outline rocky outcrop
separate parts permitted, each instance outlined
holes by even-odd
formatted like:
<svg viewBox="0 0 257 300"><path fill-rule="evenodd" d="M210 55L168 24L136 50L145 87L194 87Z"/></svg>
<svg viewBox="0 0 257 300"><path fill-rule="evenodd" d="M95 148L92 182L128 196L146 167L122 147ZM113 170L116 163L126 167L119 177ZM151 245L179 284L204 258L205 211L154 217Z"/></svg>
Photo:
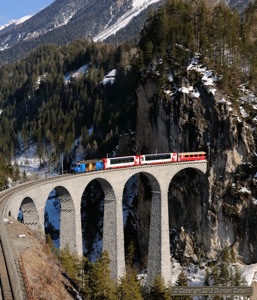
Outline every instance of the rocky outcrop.
<svg viewBox="0 0 257 300"><path fill-rule="evenodd" d="M200 175L193 170L189 170L179 174L171 181L169 193L169 206L171 249L172 255L183 263L190 261L196 261L196 257L215 258L223 247L233 247L244 263L257 263L257 240L254 226L257 218L257 207L255 203L255 176L256 170L254 166L256 161L254 135L253 126L240 105L240 99L232 99L216 87L216 82L208 86L201 76L192 76L189 70L187 76L180 81L180 86L175 88L171 91L160 91L151 79L146 79L137 89L138 100L136 146L139 153L195 151L203 150L208 153L209 170L207 176ZM147 216L144 205L138 205L138 214L141 219ZM139 231L147 231L148 222L141 220ZM145 202L145 196L140 194L137 201ZM146 209L151 209L149 204Z"/></svg>

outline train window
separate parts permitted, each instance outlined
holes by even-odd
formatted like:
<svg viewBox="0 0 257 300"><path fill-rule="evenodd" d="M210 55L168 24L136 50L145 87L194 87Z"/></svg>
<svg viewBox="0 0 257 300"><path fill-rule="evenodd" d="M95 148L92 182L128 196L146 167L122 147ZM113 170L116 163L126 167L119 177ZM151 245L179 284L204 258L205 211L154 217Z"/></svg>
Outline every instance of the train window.
<svg viewBox="0 0 257 300"><path fill-rule="evenodd" d="M152 156L145 156L145 160L147 161L152 160Z"/></svg>
<svg viewBox="0 0 257 300"><path fill-rule="evenodd" d="M152 155L146 155L144 156L146 161L154 160L169 159L171 158L171 155L169 154L154 154Z"/></svg>
<svg viewBox="0 0 257 300"><path fill-rule="evenodd" d="M114 158L110 159L110 164L116 164L125 163L134 162L134 157L129 157L125 158Z"/></svg>

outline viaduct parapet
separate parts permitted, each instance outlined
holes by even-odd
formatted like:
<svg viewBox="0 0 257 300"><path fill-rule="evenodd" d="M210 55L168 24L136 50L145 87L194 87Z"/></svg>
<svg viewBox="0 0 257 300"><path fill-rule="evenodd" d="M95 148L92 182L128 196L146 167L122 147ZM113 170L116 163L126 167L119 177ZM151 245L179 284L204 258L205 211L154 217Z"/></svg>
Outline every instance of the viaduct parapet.
<svg viewBox="0 0 257 300"><path fill-rule="evenodd" d="M32 184L12 193L5 207L4 214L7 218L9 214L17 218L20 208L22 209L24 223L33 229L44 231L44 213L47 200L52 190L55 189L61 201L60 224L60 248L64 248L68 244L71 251L74 251L82 255L81 203L83 193L88 184L94 180L99 182L105 194L104 205L103 244L103 250L107 250L111 261L110 266L112 277L119 280L125 273L125 258L124 243L122 202L125 185L131 177L142 172L147 177L150 183L152 191L152 203L149 240L147 282L152 282L157 274L161 275L167 283L171 280L170 245L169 234L168 191L172 178L183 169L192 168L202 173L206 173L207 169L207 160L194 162L176 163L144 166L111 170L86 173L82 174L58 176L33 182Z"/></svg>

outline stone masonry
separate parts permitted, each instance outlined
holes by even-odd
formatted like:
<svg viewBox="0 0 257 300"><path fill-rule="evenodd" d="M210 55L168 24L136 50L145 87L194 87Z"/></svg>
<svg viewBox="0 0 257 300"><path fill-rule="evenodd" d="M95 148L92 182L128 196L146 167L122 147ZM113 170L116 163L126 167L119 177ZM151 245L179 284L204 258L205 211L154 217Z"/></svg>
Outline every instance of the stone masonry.
<svg viewBox="0 0 257 300"><path fill-rule="evenodd" d="M104 204L103 249L108 251L111 260L110 267L112 277L118 280L125 274L125 260L122 203L124 188L128 180L135 174L143 173L147 176L152 188L152 207L151 211L148 265L147 282L151 283L154 279L156 275L160 274L167 284L171 279L170 247L169 234L168 197L168 191L171 180L180 171L187 168L192 168L203 173L207 171L207 161L165 164L144 166L87 173L83 174L59 176L33 182L30 185L16 191L11 195L5 208L5 216L11 215L17 218L20 207L23 213L24 223L36 230L44 231L44 211L48 197L51 191L55 189L61 201L60 226L60 248L65 247L68 243L70 250L82 255L81 204L81 198L86 187L92 180L96 180L100 183L105 195Z"/></svg>

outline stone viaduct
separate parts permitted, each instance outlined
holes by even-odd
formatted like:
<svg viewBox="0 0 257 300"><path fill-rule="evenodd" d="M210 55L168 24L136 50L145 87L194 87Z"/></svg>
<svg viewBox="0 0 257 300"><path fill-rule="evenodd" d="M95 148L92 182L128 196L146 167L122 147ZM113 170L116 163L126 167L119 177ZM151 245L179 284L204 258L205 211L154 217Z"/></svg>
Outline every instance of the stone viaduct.
<svg viewBox="0 0 257 300"><path fill-rule="evenodd" d="M152 204L149 236L148 265L147 281L152 282L156 275L160 274L164 278L165 282L169 282L171 278L168 203L168 191L171 180L177 173L184 169L192 168L201 173L206 173L207 169L207 161L196 161L190 162L152 165L95 172L81 174L57 176L43 180L35 181L21 189L12 193L5 207L4 214L7 218L10 215L17 218L20 207L23 213L24 223L33 229L44 231L44 212L47 200L52 190L55 189L61 202L60 223L60 248L63 248L67 243L72 251L82 254L81 204L83 192L89 183L93 180L97 180L100 184L105 194L104 203L103 244L103 250L107 250L111 260L110 267L111 273L113 278L118 279L124 275L125 271L125 258L124 243L122 202L125 185L132 176L136 174L143 173L148 179L150 183L152 191Z"/></svg>

